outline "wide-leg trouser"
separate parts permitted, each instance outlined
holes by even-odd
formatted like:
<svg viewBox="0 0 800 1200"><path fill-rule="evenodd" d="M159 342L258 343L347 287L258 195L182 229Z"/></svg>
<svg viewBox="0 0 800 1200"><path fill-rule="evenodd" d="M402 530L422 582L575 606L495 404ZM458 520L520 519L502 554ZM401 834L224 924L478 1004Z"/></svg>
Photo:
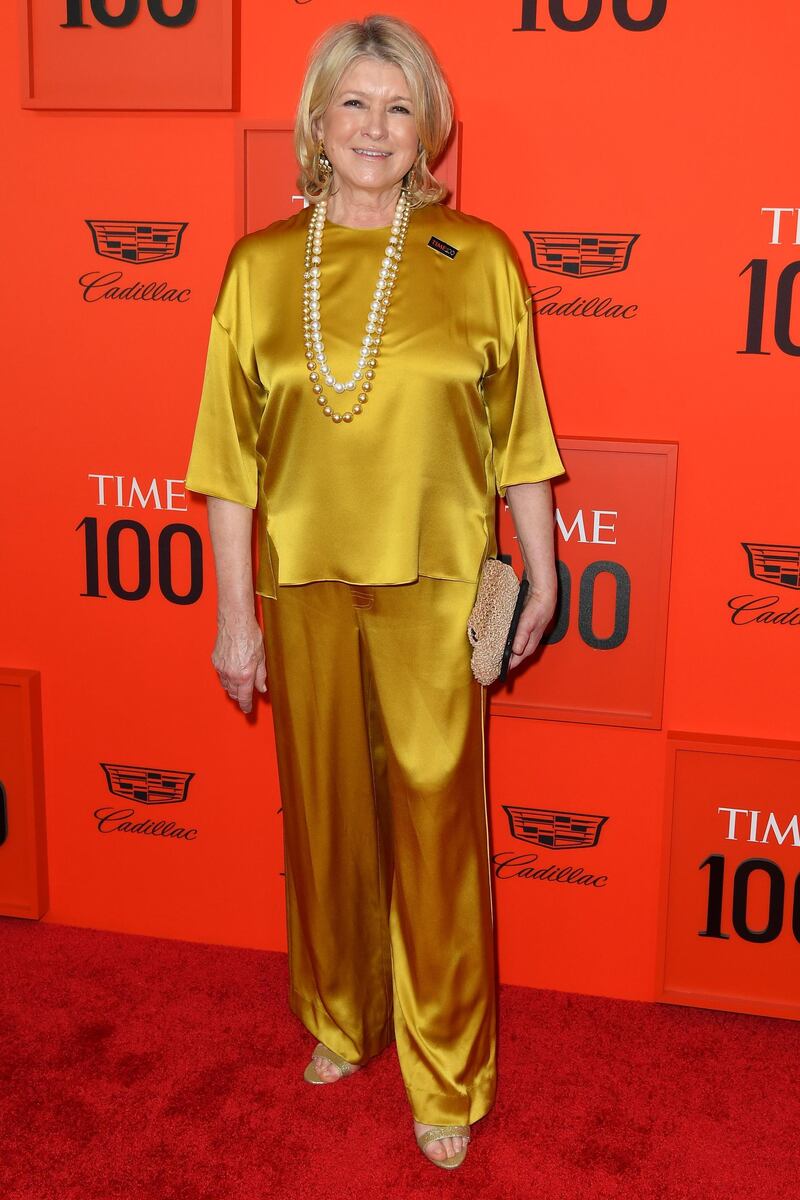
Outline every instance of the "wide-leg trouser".
<svg viewBox="0 0 800 1200"><path fill-rule="evenodd" d="M421 576L413 584L364 586L335 581L277 586L277 598L263 598L265 646L283 812L290 1007L314 1036L352 1063L363 1063L395 1039L402 1075L415 1119L428 1123L470 1123L486 1114L495 1097L496 987L485 781L485 689L472 678L466 627L476 585Z"/></svg>

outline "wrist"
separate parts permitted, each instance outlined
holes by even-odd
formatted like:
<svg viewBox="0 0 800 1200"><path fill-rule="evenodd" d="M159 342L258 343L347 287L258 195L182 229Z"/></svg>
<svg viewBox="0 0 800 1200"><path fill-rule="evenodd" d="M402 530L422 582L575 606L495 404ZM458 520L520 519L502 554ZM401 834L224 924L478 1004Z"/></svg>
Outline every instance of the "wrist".
<svg viewBox="0 0 800 1200"><path fill-rule="evenodd" d="M226 602L218 604L217 613L217 619L219 627L226 626L244 625L256 618L253 603L237 602Z"/></svg>
<svg viewBox="0 0 800 1200"><path fill-rule="evenodd" d="M531 584L529 590L529 596L537 600L544 605L554 607L557 600L557 584L548 584L542 585L538 583L535 585Z"/></svg>

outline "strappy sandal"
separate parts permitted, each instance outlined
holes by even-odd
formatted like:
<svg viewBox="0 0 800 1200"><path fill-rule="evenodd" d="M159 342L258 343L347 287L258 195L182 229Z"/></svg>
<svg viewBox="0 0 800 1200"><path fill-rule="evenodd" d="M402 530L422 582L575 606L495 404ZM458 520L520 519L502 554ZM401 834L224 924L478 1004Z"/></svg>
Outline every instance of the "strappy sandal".
<svg viewBox="0 0 800 1200"><path fill-rule="evenodd" d="M416 1137L417 1143L424 1156L431 1162L440 1167L451 1169L458 1167L463 1161L466 1155L467 1149L466 1145L456 1154L441 1160L435 1159L425 1153L424 1147L433 1141L442 1139L449 1136L460 1136L469 1140L470 1134L470 1125L436 1125Z"/></svg>
<svg viewBox="0 0 800 1200"><path fill-rule="evenodd" d="M305 1070L303 1078L308 1082L314 1084L320 1084L333 1083L339 1081L324 1079L318 1074L313 1061L315 1056L321 1057L339 1068L340 1074L338 1079L353 1072L353 1065L342 1058L338 1054L322 1044L318 1043Z"/></svg>

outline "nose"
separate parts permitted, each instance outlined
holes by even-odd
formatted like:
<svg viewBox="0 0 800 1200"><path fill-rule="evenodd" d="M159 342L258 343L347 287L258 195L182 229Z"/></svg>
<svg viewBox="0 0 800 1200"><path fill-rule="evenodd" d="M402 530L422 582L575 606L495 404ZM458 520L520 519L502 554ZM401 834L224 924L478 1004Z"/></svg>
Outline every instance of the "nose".
<svg viewBox="0 0 800 1200"><path fill-rule="evenodd" d="M380 108L367 110L362 130L365 136L376 140L385 138L388 134L388 128L387 115L381 106Z"/></svg>

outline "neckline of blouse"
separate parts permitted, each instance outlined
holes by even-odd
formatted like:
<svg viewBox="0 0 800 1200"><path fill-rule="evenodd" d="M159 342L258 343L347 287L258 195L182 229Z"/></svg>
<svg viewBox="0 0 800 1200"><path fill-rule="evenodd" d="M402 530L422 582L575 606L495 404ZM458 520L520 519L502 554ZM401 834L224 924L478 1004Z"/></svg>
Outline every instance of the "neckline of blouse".
<svg viewBox="0 0 800 1200"><path fill-rule="evenodd" d="M363 233L378 232L386 233L393 228L391 224L380 227L353 227L334 222L326 217L325 226L327 228L345 230L349 232Z"/></svg>

